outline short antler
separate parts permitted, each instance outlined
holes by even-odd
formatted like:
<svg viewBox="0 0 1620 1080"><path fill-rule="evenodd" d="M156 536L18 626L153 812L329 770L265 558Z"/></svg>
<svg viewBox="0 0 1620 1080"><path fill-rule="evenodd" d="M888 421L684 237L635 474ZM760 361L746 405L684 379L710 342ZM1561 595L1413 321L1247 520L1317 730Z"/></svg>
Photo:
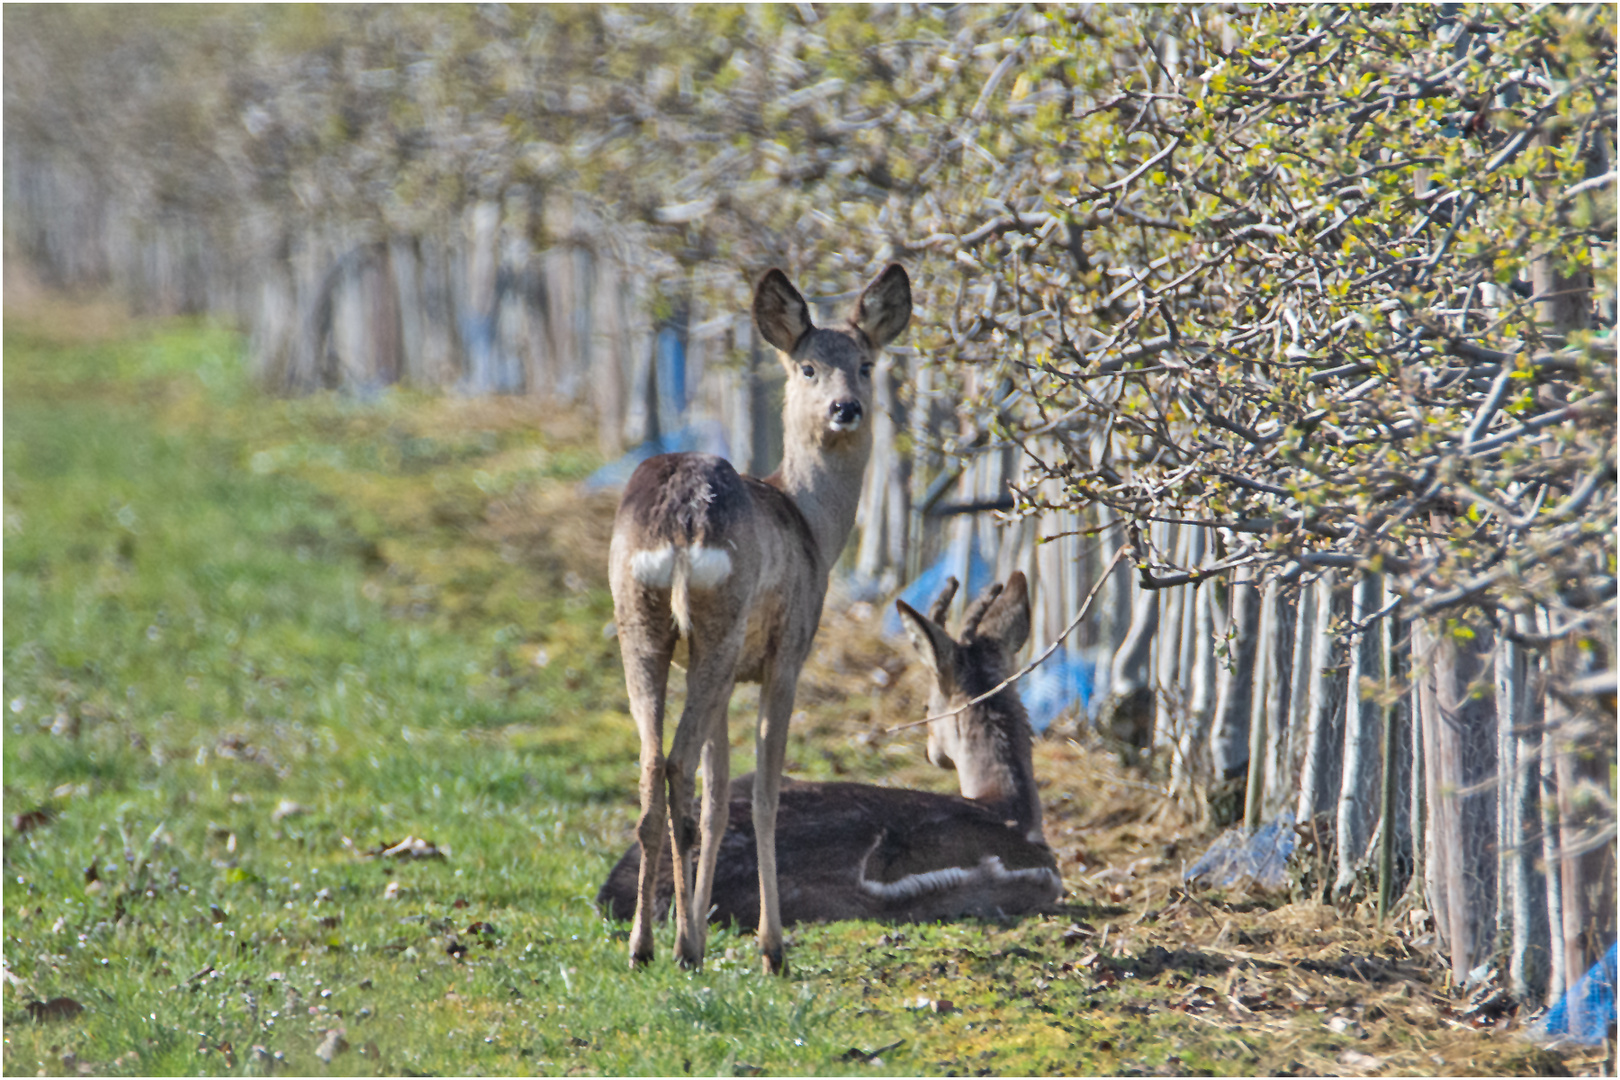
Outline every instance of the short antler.
<svg viewBox="0 0 1620 1080"><path fill-rule="evenodd" d="M953 576L947 579L943 591L930 608L929 613L929 618L943 629L945 624L945 617L951 603L959 587L959 581Z"/></svg>
<svg viewBox="0 0 1620 1080"><path fill-rule="evenodd" d="M980 623L1003 588L1002 583L996 583L987 588L969 607L965 613L959 638L964 641L976 634Z"/></svg>

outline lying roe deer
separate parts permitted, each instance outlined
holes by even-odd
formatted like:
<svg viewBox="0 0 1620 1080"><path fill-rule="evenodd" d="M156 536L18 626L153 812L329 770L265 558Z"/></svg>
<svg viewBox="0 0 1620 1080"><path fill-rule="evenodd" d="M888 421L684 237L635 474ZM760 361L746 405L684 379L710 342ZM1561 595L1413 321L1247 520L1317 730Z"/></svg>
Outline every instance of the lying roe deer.
<svg viewBox="0 0 1620 1080"><path fill-rule="evenodd" d="M668 811L673 848L677 958L687 968L702 964L715 863L729 814L727 707L736 680L761 683L750 813L757 842L758 938L765 971L785 974L774 845L779 784L797 681L817 629L831 569L853 526L871 446L871 426L864 422L871 400L871 370L880 350L907 327L913 306L905 269L891 264L858 298L846 326L813 327L807 304L779 269L767 272L756 287L752 313L760 336L777 350L788 375L784 407L784 455L781 470L764 480L742 477L723 458L697 453L664 454L644 462L630 478L615 520L608 568L630 705L640 735L640 819L636 833L643 866L658 866ZM632 967L652 960L655 876L640 875L629 950ZM688 696L667 760L662 749L667 670L685 654ZM695 884L693 794L700 752L705 779Z"/></svg>
<svg viewBox="0 0 1620 1080"><path fill-rule="evenodd" d="M1053 853L1044 841L1040 804L1033 773L1029 722L1015 691L1008 687L985 701L930 723L928 755L933 764L956 769L964 797L854 783L783 782L775 838L783 923L864 918L901 921L1022 914L1045 907L1059 896L1063 887ZM1028 591L1022 574L1013 574L1004 590L994 586L967 612L959 641L943 628L943 612L955 590L954 579L928 618L898 602L907 632L935 677L928 715L941 716L995 687L1012 670L1013 656L1027 638L1030 621ZM712 919L752 926L757 903L755 833L749 826L750 789L743 777L731 787L731 826L723 837L714 879ZM634 909L641 863L639 849L633 844L613 869L596 900L604 915L625 920ZM661 860L657 897L664 911L674 890L670 859Z"/></svg>

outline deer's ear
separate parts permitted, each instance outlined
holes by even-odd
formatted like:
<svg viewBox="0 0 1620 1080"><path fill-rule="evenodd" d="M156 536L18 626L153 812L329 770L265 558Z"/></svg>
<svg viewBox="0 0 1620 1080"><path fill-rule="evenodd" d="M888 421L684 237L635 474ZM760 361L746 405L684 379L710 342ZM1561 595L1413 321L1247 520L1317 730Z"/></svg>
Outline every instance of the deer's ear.
<svg viewBox="0 0 1620 1080"><path fill-rule="evenodd" d="M1025 575L1020 571L1012 574L1005 586L981 619L977 635L980 639L992 638L998 641L1009 655L1015 653L1027 642L1031 624L1031 606Z"/></svg>
<svg viewBox="0 0 1620 1080"><path fill-rule="evenodd" d="M912 608L902 600L896 600L896 607L907 634L919 656L934 674L942 692L949 693L952 676L955 644L941 627Z"/></svg>
<svg viewBox="0 0 1620 1080"><path fill-rule="evenodd" d="M773 268L762 277L756 288L753 309L756 326L764 340L783 353L790 354L801 339L813 328L807 304L780 269Z"/></svg>
<svg viewBox="0 0 1620 1080"><path fill-rule="evenodd" d="M864 333L875 349L881 349L905 330L912 313L912 302L909 278L903 267L896 263L889 266L864 290L851 315L850 322Z"/></svg>

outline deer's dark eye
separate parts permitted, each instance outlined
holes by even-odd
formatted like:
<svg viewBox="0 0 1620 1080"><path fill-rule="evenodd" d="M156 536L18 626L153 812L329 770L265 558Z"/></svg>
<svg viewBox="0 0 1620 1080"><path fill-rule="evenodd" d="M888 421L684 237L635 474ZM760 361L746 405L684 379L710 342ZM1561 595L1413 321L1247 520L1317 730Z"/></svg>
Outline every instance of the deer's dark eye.
<svg viewBox="0 0 1620 1080"><path fill-rule="evenodd" d="M807 364L801 366L801 372L806 379L813 378L815 374L814 366Z"/></svg>
<svg viewBox="0 0 1620 1080"><path fill-rule="evenodd" d="M862 378L868 378L870 377L873 365L869 362L861 364L860 369L860 374Z"/></svg>

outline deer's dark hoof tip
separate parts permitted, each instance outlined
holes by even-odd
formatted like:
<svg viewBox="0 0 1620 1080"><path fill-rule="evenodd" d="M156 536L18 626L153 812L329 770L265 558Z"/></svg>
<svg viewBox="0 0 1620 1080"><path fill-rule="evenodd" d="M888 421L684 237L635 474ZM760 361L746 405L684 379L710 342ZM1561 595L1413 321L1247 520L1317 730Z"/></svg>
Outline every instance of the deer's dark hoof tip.
<svg viewBox="0 0 1620 1080"><path fill-rule="evenodd" d="M768 975L786 977L788 973L788 965L783 948L779 945L775 950L762 952L763 971Z"/></svg>
<svg viewBox="0 0 1620 1080"><path fill-rule="evenodd" d="M633 971L644 968L651 964L654 955L650 950L644 953L631 952L629 958L629 968Z"/></svg>

